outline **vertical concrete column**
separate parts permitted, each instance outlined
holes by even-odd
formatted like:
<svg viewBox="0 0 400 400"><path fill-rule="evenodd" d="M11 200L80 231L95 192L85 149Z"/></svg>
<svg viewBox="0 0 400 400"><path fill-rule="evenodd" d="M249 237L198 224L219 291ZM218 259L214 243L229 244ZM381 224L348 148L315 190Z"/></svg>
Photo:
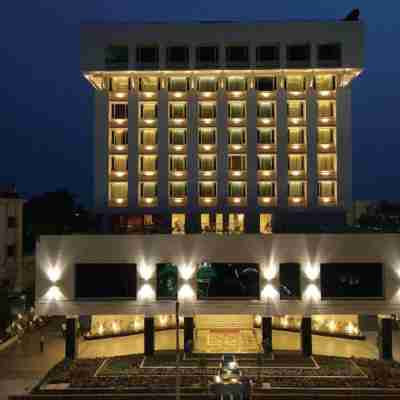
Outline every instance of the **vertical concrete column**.
<svg viewBox="0 0 400 400"><path fill-rule="evenodd" d="M253 85L251 86L249 81L249 87L247 97L247 207L248 211L246 217L246 233L259 233L259 229L257 195L257 140L256 121L257 103L256 92L254 88L254 81L252 77Z"/></svg>
<svg viewBox="0 0 400 400"><path fill-rule="evenodd" d="M262 317L262 337L264 348L264 352L266 353L270 353L273 351L272 332L272 318L273 317L270 316L266 317Z"/></svg>
<svg viewBox="0 0 400 400"><path fill-rule="evenodd" d="M312 335L311 331L312 323L312 318L309 316L305 316L302 318L301 325L301 350L304 357L310 357L312 354Z"/></svg>
<svg viewBox="0 0 400 400"><path fill-rule="evenodd" d="M288 137L287 129L288 131L287 118L287 98L286 91L280 87L277 92L276 105L276 121L277 143L277 204L280 209L288 209Z"/></svg>
<svg viewBox="0 0 400 400"><path fill-rule="evenodd" d="M77 333L77 319L74 317L67 317L66 321L65 352L65 357L68 359L76 359L79 353Z"/></svg>
<svg viewBox="0 0 400 400"><path fill-rule="evenodd" d="M307 127L306 131L307 155L307 204L309 208L314 208L318 206L318 199L317 186L318 182L317 177L317 136L318 114L318 108L316 92L313 88L308 88L306 99Z"/></svg>
<svg viewBox="0 0 400 400"><path fill-rule="evenodd" d="M228 172L227 174L228 158L227 154L228 147L227 124L227 106L225 84L225 79L221 78L219 81L219 88L217 96L217 189L218 209L226 208L227 182Z"/></svg>
<svg viewBox="0 0 400 400"><path fill-rule="evenodd" d="M136 89L138 86L138 82L134 82L135 91L129 92L128 101L128 173L128 207L135 210L138 206L138 140L139 136L138 127L138 93Z"/></svg>
<svg viewBox="0 0 400 400"><path fill-rule="evenodd" d="M165 212L169 209L168 202L168 170L169 172L168 157L169 140L168 135L168 103L167 78L159 78L162 79L161 86L159 93L158 104L158 179L158 208L161 213Z"/></svg>
<svg viewBox="0 0 400 400"><path fill-rule="evenodd" d="M348 85L347 87L341 87L337 88L336 101L337 112L336 123L337 130L336 135L337 170L337 194L338 206L350 210L352 203L352 134L351 111L351 89Z"/></svg>
<svg viewBox="0 0 400 400"><path fill-rule="evenodd" d="M154 318L152 317L146 317L145 315L144 322L144 352L146 356L149 356L154 354L155 347L154 328Z"/></svg>
<svg viewBox="0 0 400 400"><path fill-rule="evenodd" d="M184 345L189 339L193 345L194 336L194 318L192 317L184 317Z"/></svg>
<svg viewBox="0 0 400 400"><path fill-rule="evenodd" d="M96 90L94 94L94 110L95 114L93 132L94 158L94 162L93 166L94 170L94 204L96 212L100 212L100 213L106 209L108 204L108 123L109 119L108 106L108 92L105 90Z"/></svg>
<svg viewBox="0 0 400 400"><path fill-rule="evenodd" d="M381 346L381 358L384 360L393 360L393 343L392 345L393 337L392 339L393 333L393 320L390 318L383 318L381 321L380 348Z"/></svg>

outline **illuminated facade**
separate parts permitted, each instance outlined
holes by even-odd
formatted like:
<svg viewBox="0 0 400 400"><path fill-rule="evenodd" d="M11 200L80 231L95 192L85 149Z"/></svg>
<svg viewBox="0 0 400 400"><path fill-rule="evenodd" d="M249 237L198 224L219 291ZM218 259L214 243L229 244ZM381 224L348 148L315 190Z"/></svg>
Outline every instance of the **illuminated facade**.
<svg viewBox="0 0 400 400"><path fill-rule="evenodd" d="M242 24L235 23L149 24L127 25L86 25L82 27L81 70L95 89L95 159L94 168L95 184L94 197L96 210L108 217L109 225L121 232L140 232L149 229L177 232L196 233L203 231L226 232L269 233L300 224L344 224L345 211L351 207L351 81L362 71L363 53L363 28L360 22L290 23Z"/></svg>

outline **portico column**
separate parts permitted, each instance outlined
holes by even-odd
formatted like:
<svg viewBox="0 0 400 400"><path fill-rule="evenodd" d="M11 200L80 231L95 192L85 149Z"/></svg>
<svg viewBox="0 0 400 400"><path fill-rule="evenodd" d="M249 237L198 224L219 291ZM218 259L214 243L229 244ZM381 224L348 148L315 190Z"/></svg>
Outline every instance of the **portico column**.
<svg viewBox="0 0 400 400"><path fill-rule="evenodd" d="M273 351L272 336L272 318L273 317L270 316L266 317L262 317L262 341L264 348L264 352L268 354L272 352Z"/></svg>
<svg viewBox="0 0 400 400"><path fill-rule="evenodd" d="M390 318L383 318L381 321L381 328L380 337L381 357L384 360L393 360L392 343L393 320Z"/></svg>
<svg viewBox="0 0 400 400"><path fill-rule="evenodd" d="M65 357L68 359L76 359L79 353L77 333L77 319L74 317L67 317L66 321L65 344Z"/></svg>
<svg viewBox="0 0 400 400"><path fill-rule="evenodd" d="M311 334L312 321L310 316L305 316L302 318L301 327L301 349L303 356L308 357L312 356L312 332Z"/></svg>
<svg viewBox="0 0 400 400"><path fill-rule="evenodd" d="M146 356L155 354L154 353L155 342L154 337L154 318L152 317L145 317L144 320L144 352Z"/></svg>

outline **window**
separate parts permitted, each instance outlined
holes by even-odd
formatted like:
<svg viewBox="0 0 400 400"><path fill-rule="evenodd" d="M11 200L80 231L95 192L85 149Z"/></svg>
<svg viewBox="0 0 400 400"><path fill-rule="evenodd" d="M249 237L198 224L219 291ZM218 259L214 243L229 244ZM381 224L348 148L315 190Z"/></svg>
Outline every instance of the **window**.
<svg viewBox="0 0 400 400"><path fill-rule="evenodd" d="M231 145L245 145L246 143L246 128L229 128L228 131L228 144Z"/></svg>
<svg viewBox="0 0 400 400"><path fill-rule="evenodd" d="M230 233L243 233L244 231L244 214L230 213L228 222L229 224L228 228Z"/></svg>
<svg viewBox="0 0 400 400"><path fill-rule="evenodd" d="M197 81L197 90L201 92L213 92L217 91L218 82L216 78L210 77L199 77Z"/></svg>
<svg viewBox="0 0 400 400"><path fill-rule="evenodd" d="M261 213L259 217L260 225L260 233L263 234L271 234L272 232L272 214L269 214Z"/></svg>
<svg viewBox="0 0 400 400"><path fill-rule="evenodd" d="M310 59L310 47L307 43L302 45L291 45L287 46L287 61L290 62L300 62L309 63Z"/></svg>
<svg viewBox="0 0 400 400"><path fill-rule="evenodd" d="M317 156L318 164L318 172L320 173L326 171L328 172L333 171L336 169L336 155L334 154L320 154Z"/></svg>
<svg viewBox="0 0 400 400"><path fill-rule="evenodd" d="M128 186L127 182L113 182L111 183L110 184L110 200L114 202L123 202L127 200L128 194Z"/></svg>
<svg viewBox="0 0 400 400"><path fill-rule="evenodd" d="M153 221L153 216L150 214L145 214L143 217L143 222L144 226L149 226L154 224Z"/></svg>
<svg viewBox="0 0 400 400"><path fill-rule="evenodd" d="M130 78L128 77L110 77L108 81L108 87L109 91L113 91L118 92L118 91L122 92L126 92L130 90Z"/></svg>
<svg viewBox="0 0 400 400"><path fill-rule="evenodd" d="M199 144L202 145L215 145L216 143L216 129L214 128L199 128L198 131Z"/></svg>
<svg viewBox="0 0 400 400"><path fill-rule="evenodd" d="M143 129L139 129L139 143L140 145L151 146L157 145L157 131L156 129L142 128Z"/></svg>
<svg viewBox="0 0 400 400"><path fill-rule="evenodd" d="M186 92L190 87L190 82L188 78L182 77L174 77L168 79L168 91L173 92Z"/></svg>
<svg viewBox="0 0 400 400"><path fill-rule="evenodd" d="M216 171L216 166L217 160L215 155L200 155L199 158L199 163L198 167L200 172L209 171L214 172L212 171Z"/></svg>
<svg viewBox="0 0 400 400"><path fill-rule="evenodd" d="M105 64L106 68L115 69L128 69L129 57L129 51L128 46L124 45L109 45L105 50Z"/></svg>
<svg viewBox="0 0 400 400"><path fill-rule="evenodd" d="M321 91L330 91L335 90L337 85L336 80L336 76L334 75L316 75L314 82L315 84L315 89Z"/></svg>
<svg viewBox="0 0 400 400"><path fill-rule="evenodd" d="M217 46L200 46L196 48L196 61L197 65L206 66L214 66L218 64L219 58L219 50Z"/></svg>
<svg viewBox="0 0 400 400"><path fill-rule="evenodd" d="M336 114L336 101L322 100L323 101L318 101L318 117L321 118L335 118Z"/></svg>
<svg viewBox="0 0 400 400"><path fill-rule="evenodd" d="M275 118L274 102L266 102L262 101L257 103L257 118L271 118L271 119Z"/></svg>
<svg viewBox="0 0 400 400"><path fill-rule="evenodd" d="M261 171L274 171L275 169L275 156L273 155L259 155L257 156L258 164L258 170Z"/></svg>
<svg viewBox="0 0 400 400"><path fill-rule="evenodd" d="M248 64L249 62L249 50L247 46L229 46L227 47L226 48L226 61L227 65L241 65Z"/></svg>
<svg viewBox="0 0 400 400"><path fill-rule="evenodd" d="M143 173L148 172L156 172L158 168L158 157L154 155L140 155L139 158L139 171Z"/></svg>
<svg viewBox="0 0 400 400"><path fill-rule="evenodd" d="M240 182L234 181L236 182L228 182L228 196L231 197L246 197L247 193L247 183L245 182Z"/></svg>
<svg viewBox="0 0 400 400"><path fill-rule="evenodd" d="M216 117L216 103L214 102L202 102L198 103L198 115L199 119L215 119Z"/></svg>
<svg viewBox="0 0 400 400"><path fill-rule="evenodd" d="M257 77L255 81L255 86L256 90L260 91L271 92L276 90L276 78L272 77Z"/></svg>
<svg viewBox="0 0 400 400"><path fill-rule="evenodd" d="M186 145L187 131L185 128L171 128L173 129L169 129L169 144L172 145Z"/></svg>
<svg viewBox="0 0 400 400"><path fill-rule="evenodd" d="M231 119L241 119L246 118L246 103L244 102L237 101L233 102L228 102L228 118Z"/></svg>
<svg viewBox="0 0 400 400"><path fill-rule="evenodd" d="M288 118L305 118L305 103L302 101L288 101L287 106L287 114Z"/></svg>
<svg viewBox="0 0 400 400"><path fill-rule="evenodd" d="M229 170L236 171L243 171L247 170L247 156L243 154L235 154L233 155L228 155L228 160Z"/></svg>
<svg viewBox="0 0 400 400"><path fill-rule="evenodd" d="M256 61L259 65L275 63L279 63L280 53L279 49L279 45L265 45L261 46L256 47Z"/></svg>
<svg viewBox="0 0 400 400"><path fill-rule="evenodd" d="M7 224L8 228L16 228L17 226L17 218L14 216L9 216L8 218L8 222Z"/></svg>
<svg viewBox="0 0 400 400"><path fill-rule="evenodd" d="M169 263L163 263L161 264L157 264L157 299L177 299L178 274L178 269L176 265Z"/></svg>
<svg viewBox="0 0 400 400"><path fill-rule="evenodd" d="M246 91L247 89L247 82L246 78L242 77L228 77L226 81L226 90L229 91Z"/></svg>
<svg viewBox="0 0 400 400"><path fill-rule="evenodd" d="M187 66L189 63L189 48L186 46L169 46L171 47L167 47L167 64L170 65L174 65Z"/></svg>
<svg viewBox="0 0 400 400"><path fill-rule="evenodd" d="M183 198L187 196L187 183L185 182L170 182L169 185L169 190L170 198Z"/></svg>
<svg viewBox="0 0 400 400"><path fill-rule="evenodd" d="M199 185L199 197L204 198L215 198L217 193L217 189L216 191L217 186L216 182L211 182L206 181L208 182L200 182Z"/></svg>
<svg viewBox="0 0 400 400"><path fill-rule="evenodd" d="M169 170L172 172L176 171L183 172L187 170L187 158L186 156L178 155L170 155L169 158Z"/></svg>
<svg viewBox="0 0 400 400"><path fill-rule="evenodd" d="M257 128L257 143L263 145L271 145L275 143L275 129L271 128Z"/></svg>
<svg viewBox="0 0 400 400"><path fill-rule="evenodd" d="M338 43L335 43L331 44L323 44L318 46L318 58L319 64L323 64L327 62L330 64L339 65L341 64L341 45Z"/></svg>
<svg viewBox="0 0 400 400"><path fill-rule="evenodd" d="M305 170L305 155L293 154L292 154L288 156L288 167L289 171L301 171Z"/></svg>
<svg viewBox="0 0 400 400"><path fill-rule="evenodd" d="M336 129L334 128L328 127L330 128L318 128L318 144L334 144L335 142L336 133Z"/></svg>
<svg viewBox="0 0 400 400"><path fill-rule="evenodd" d="M140 182L139 186L140 196L142 198L152 198L157 197L157 183L155 182Z"/></svg>
<svg viewBox="0 0 400 400"><path fill-rule="evenodd" d="M219 234L224 232L224 227L223 214L217 212L215 222L216 233L220 233Z"/></svg>
<svg viewBox="0 0 400 400"><path fill-rule="evenodd" d="M185 103L171 102L169 104L169 118L172 119L186 119L187 111L187 104Z"/></svg>
<svg viewBox="0 0 400 400"><path fill-rule="evenodd" d="M147 102L143 102L139 103L139 118L144 120L149 119L156 119L158 115L158 107L157 103Z"/></svg>
<svg viewBox="0 0 400 400"><path fill-rule="evenodd" d="M274 182L258 182L257 186L258 196L259 197L275 197L276 195L276 186Z"/></svg>
<svg viewBox="0 0 400 400"><path fill-rule="evenodd" d="M290 197L304 197L305 195L305 183L303 182L291 181L293 182L289 182L288 187L289 198Z"/></svg>
<svg viewBox="0 0 400 400"><path fill-rule="evenodd" d="M171 222L172 234L185 234L185 214L174 214L176 213L172 214Z"/></svg>
<svg viewBox="0 0 400 400"><path fill-rule="evenodd" d="M301 76L293 75L291 75L286 78L285 83L287 91L300 92L305 91L306 89L306 81L305 77Z"/></svg>
<svg viewBox="0 0 400 400"><path fill-rule="evenodd" d="M301 290L300 275L301 271L300 264L296 263L284 263L279 266L280 292L280 300L286 300L297 299L301 298Z"/></svg>
<svg viewBox="0 0 400 400"><path fill-rule="evenodd" d="M128 143L128 131L125 129L111 129L111 144L114 145L127 145Z"/></svg>
<svg viewBox="0 0 400 400"><path fill-rule="evenodd" d="M212 230L210 218L210 214L206 213L202 213L200 217L201 217L201 231L204 233L208 232L212 232Z"/></svg>
<svg viewBox="0 0 400 400"><path fill-rule="evenodd" d="M146 46L137 46L136 51L136 58L137 64L138 64L142 66L153 66L158 65L159 61L159 50L158 46L154 45L148 45Z"/></svg>
<svg viewBox="0 0 400 400"><path fill-rule="evenodd" d="M111 119L127 119L128 117L128 104L126 103L112 103L110 104L111 108Z"/></svg>
<svg viewBox="0 0 400 400"><path fill-rule="evenodd" d="M333 181L319 181L318 184L318 196L321 197L335 197L336 195L336 183Z"/></svg>
<svg viewBox="0 0 400 400"><path fill-rule="evenodd" d="M288 129L288 144L291 145L301 145L305 144L305 129L303 128L292 128L292 127Z"/></svg>
<svg viewBox="0 0 400 400"><path fill-rule="evenodd" d="M126 172L128 169L128 156L123 156L115 155L110 157L110 168L112 172Z"/></svg>
<svg viewBox="0 0 400 400"><path fill-rule="evenodd" d="M16 256L16 249L15 245L8 245L7 248L7 255L10 259L11 258Z"/></svg>
<svg viewBox="0 0 400 400"><path fill-rule="evenodd" d="M143 77L139 78L139 90L142 92L155 92L159 90L160 88L160 82L159 78L155 77Z"/></svg>

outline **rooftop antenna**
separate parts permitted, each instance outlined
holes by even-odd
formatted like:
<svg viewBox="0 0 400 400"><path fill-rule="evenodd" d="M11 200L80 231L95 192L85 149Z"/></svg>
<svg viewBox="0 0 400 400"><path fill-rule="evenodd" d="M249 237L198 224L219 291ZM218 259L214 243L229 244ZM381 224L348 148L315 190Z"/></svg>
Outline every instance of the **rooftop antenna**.
<svg viewBox="0 0 400 400"><path fill-rule="evenodd" d="M360 10L357 8L355 9L354 9L342 20L345 21L359 21L360 14Z"/></svg>

